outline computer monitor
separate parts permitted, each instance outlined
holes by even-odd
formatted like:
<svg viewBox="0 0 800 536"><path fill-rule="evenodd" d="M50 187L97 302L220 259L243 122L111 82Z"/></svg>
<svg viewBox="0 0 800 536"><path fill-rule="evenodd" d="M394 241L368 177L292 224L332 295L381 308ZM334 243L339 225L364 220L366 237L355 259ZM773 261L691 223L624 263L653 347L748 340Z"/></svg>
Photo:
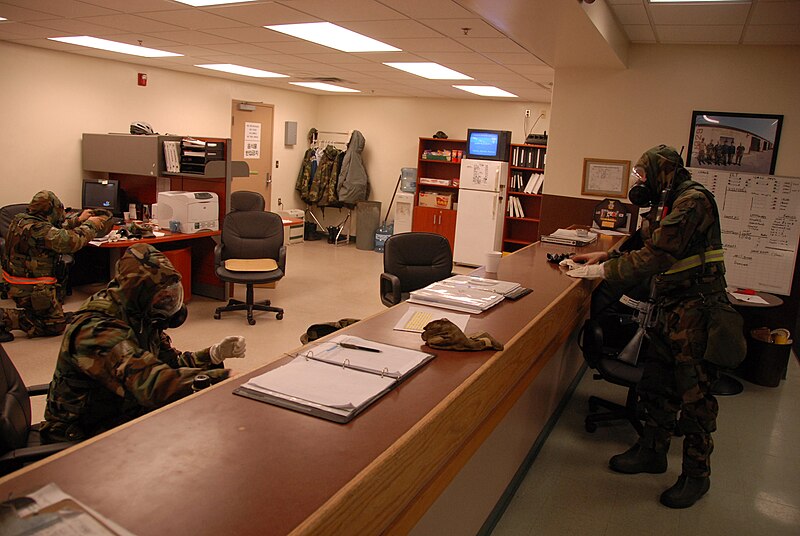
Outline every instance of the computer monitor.
<svg viewBox="0 0 800 536"><path fill-rule="evenodd" d="M115 215L119 215L121 212L119 202L119 184L118 180L112 179L101 179L99 180L84 180L82 194L82 208L103 208L109 210Z"/></svg>
<svg viewBox="0 0 800 536"><path fill-rule="evenodd" d="M475 129L468 129L466 158L473 159L503 161L508 161L510 149L511 131Z"/></svg>

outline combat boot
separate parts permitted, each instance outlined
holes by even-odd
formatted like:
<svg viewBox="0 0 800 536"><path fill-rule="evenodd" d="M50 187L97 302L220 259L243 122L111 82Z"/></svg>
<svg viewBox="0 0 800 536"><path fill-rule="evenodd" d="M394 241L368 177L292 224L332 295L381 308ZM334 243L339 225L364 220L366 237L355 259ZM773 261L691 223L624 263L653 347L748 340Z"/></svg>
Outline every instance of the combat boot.
<svg viewBox="0 0 800 536"><path fill-rule="evenodd" d="M675 484L660 495L660 502L665 506L676 509L689 508L709 490L710 486L710 477L694 477L683 474L681 474Z"/></svg>
<svg viewBox="0 0 800 536"><path fill-rule="evenodd" d="M0 343L10 342L14 340L14 335L4 327L0 326Z"/></svg>
<svg viewBox="0 0 800 536"><path fill-rule="evenodd" d="M650 448L644 447L637 443L625 452L614 456L609 461L609 466L613 471L626 474L632 474L645 473L658 474L666 472L667 468L667 454L658 452Z"/></svg>

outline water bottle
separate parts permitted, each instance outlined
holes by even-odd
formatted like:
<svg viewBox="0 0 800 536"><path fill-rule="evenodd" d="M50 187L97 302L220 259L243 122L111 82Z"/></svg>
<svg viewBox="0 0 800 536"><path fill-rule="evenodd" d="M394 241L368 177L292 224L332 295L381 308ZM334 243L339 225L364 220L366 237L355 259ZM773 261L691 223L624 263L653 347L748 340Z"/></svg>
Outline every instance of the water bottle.
<svg viewBox="0 0 800 536"><path fill-rule="evenodd" d="M404 192L415 192L416 184L417 168L403 167L405 168L401 168L401 177L400 190Z"/></svg>

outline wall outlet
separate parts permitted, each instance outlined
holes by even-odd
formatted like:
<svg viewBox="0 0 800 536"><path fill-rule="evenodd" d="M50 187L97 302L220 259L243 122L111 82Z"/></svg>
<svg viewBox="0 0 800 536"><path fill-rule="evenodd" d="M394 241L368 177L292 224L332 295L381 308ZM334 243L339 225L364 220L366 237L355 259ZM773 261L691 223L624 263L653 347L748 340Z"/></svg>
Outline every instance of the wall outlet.
<svg viewBox="0 0 800 536"><path fill-rule="evenodd" d="M280 208L282 205L282 199L279 197L277 200L277 204Z"/></svg>
<svg viewBox="0 0 800 536"><path fill-rule="evenodd" d="M530 118L531 116L531 111L530 109L526 109L525 112L525 116L526 118Z"/></svg>

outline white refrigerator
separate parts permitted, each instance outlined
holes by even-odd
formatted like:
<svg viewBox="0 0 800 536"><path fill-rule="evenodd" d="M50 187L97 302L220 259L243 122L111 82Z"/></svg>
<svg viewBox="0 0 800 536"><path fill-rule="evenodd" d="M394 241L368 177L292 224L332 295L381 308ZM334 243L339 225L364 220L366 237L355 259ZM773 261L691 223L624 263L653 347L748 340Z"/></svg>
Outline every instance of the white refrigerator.
<svg viewBox="0 0 800 536"><path fill-rule="evenodd" d="M508 162L468 159L463 159L461 163L455 238L454 257L455 263L473 266L485 265L487 252L501 251L508 166Z"/></svg>

